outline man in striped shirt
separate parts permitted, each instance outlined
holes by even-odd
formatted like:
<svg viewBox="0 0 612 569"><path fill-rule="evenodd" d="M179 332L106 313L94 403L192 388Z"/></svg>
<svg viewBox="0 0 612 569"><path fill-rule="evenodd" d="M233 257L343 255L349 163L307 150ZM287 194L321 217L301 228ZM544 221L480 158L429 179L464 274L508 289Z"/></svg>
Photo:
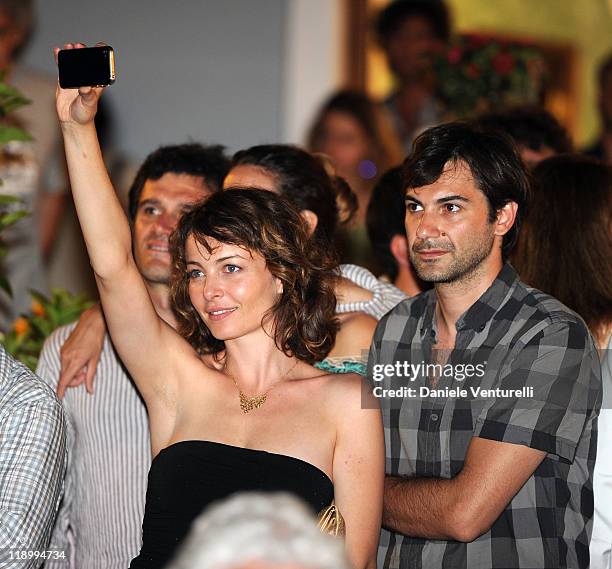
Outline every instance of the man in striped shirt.
<svg viewBox="0 0 612 569"><path fill-rule="evenodd" d="M434 283L434 289L402 302L378 323L367 368L382 406L387 455L383 521L378 566L391 569L512 569L588 568L593 509L592 481L597 435L597 414L601 401L601 379L597 351L583 320L555 299L525 285L505 260L515 240L528 186L523 164L508 138L458 123L432 128L419 137L405 167L406 227L412 260L421 279Z"/></svg>
<svg viewBox="0 0 612 569"><path fill-rule="evenodd" d="M125 569L140 550L147 477L151 456L147 413L143 401L119 360L108 337L98 329L105 325L99 314L99 307L95 307L82 326L86 333L94 332L105 339L97 367L96 391L90 395L84 388L67 390L63 399L69 422L68 435L69 460L64 498L52 538L52 549L69 551L67 558L47 561L45 568L72 567L79 569ZM173 327L176 323L170 304L169 285L171 262L168 239L183 212L191 205L220 188L229 164L220 146L203 147L197 144L161 147L150 155L141 167L130 190L129 205L135 259L159 315ZM57 330L48 339L41 353L37 373L56 390L60 377L60 350L76 325L70 325ZM97 366L90 362L91 374L88 391L92 391L90 381Z"/></svg>

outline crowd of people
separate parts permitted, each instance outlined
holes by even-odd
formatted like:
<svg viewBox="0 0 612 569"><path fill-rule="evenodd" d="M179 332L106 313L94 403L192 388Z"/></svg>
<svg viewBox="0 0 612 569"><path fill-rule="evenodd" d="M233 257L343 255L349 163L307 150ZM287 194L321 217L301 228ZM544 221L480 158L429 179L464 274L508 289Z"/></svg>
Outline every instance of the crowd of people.
<svg viewBox="0 0 612 569"><path fill-rule="evenodd" d="M469 121L441 122L445 111L435 95L428 55L440 51L451 32L444 3L396 0L379 14L376 33L397 78L397 90L381 105L356 91L335 92L320 108L304 147L264 143L227 155L222 145L193 143L163 146L150 153L135 174L125 209L106 170L95 121L104 88L57 89L56 105L73 199L99 293L99 302L49 336L40 356L36 376L0 349L0 561L8 566L91 569L227 569L520 568L612 568L612 278L611 63L603 62L599 79L604 130L598 143L584 153L576 152L566 131L548 111L532 105L487 112Z"/></svg>

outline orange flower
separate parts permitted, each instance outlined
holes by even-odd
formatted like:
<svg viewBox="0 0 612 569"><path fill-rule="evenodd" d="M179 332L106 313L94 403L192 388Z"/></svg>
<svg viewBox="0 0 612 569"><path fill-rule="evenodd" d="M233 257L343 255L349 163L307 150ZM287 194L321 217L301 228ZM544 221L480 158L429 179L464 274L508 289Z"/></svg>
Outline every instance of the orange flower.
<svg viewBox="0 0 612 569"><path fill-rule="evenodd" d="M46 313L44 306L38 301L34 299L32 302L31 306L31 310L34 315L40 317L44 317Z"/></svg>
<svg viewBox="0 0 612 569"><path fill-rule="evenodd" d="M14 331L16 332L17 336L22 336L26 334L29 330L29 323L25 318L21 317L14 321L13 326Z"/></svg>

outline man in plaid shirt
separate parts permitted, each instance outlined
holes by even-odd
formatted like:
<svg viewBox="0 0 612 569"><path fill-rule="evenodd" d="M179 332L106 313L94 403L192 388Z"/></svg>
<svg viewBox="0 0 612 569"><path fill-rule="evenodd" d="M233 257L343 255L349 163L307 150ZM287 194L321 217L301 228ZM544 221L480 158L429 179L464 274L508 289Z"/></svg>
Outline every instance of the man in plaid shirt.
<svg viewBox="0 0 612 569"><path fill-rule="evenodd" d="M525 285L505 260L515 241L529 185L519 155L503 135L488 133L469 125L456 123L433 128L421 135L405 165L406 225L412 261L421 279L434 283L434 289L402 302L380 321L373 341L367 370L383 409L386 443L386 480L379 566L392 569L481 568L588 568L593 508L592 477L596 445L596 418L601 399L600 367L596 349L583 321L555 299Z"/></svg>
<svg viewBox="0 0 612 569"><path fill-rule="evenodd" d="M64 551L47 549L62 493L66 462L66 419L61 405L53 392L25 366L6 353L4 347L0 346L0 567L17 567L21 569L34 569L40 567L46 559L66 556Z"/></svg>

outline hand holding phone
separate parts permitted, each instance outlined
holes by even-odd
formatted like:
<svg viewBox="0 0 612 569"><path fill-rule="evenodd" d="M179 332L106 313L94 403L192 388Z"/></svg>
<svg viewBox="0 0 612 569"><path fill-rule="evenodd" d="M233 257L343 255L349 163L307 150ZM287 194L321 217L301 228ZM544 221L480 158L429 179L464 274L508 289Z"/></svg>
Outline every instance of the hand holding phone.
<svg viewBox="0 0 612 569"><path fill-rule="evenodd" d="M57 56L60 86L64 89L73 89L81 87L99 87L111 85L115 82L114 52L112 47L105 45L88 48L70 49L63 49L58 52Z"/></svg>
<svg viewBox="0 0 612 569"><path fill-rule="evenodd" d="M59 121L62 126L75 125L85 125L92 124L96 114L98 101L105 87L84 86L64 88L60 82L56 94L56 104ZM60 53L77 53L83 51L87 53L91 48L86 48L85 44L77 43L66 43L61 51L58 47L54 49L55 57L59 68L60 62ZM71 84L67 80L64 84ZM62 55L63 60L67 55ZM74 81L79 84L82 81Z"/></svg>

